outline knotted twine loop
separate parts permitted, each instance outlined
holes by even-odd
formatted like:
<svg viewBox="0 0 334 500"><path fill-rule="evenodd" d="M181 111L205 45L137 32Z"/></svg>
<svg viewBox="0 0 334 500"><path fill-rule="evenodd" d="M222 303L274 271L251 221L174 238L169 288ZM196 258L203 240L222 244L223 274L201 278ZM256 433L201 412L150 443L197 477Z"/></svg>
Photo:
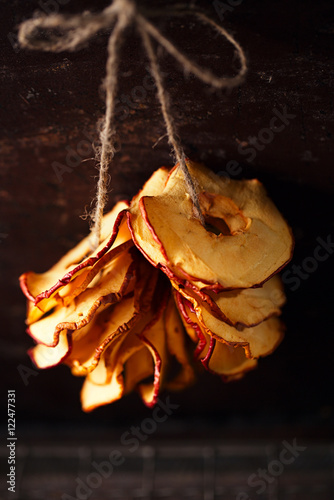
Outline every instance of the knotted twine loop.
<svg viewBox="0 0 334 500"><path fill-rule="evenodd" d="M243 49L233 36L203 13L186 9L176 15L194 15L204 23L210 25L234 46L240 62L240 69L235 77L218 77L207 68L203 68L182 53L153 25L139 12L133 0L115 0L99 14L87 12L69 17L57 14L42 16L25 21L19 27L18 39L21 46L29 49L55 52L79 50L96 34L103 29L114 27L108 42L108 57L106 65L106 78L104 84L106 91L106 111L99 139L101 145L97 152L97 160L99 164L99 177L98 181L95 208L90 216L93 223L92 232L92 246L95 250L99 244L103 213L106 202L109 177L108 172L109 164L115 153L115 106L120 49L123 41L125 29L131 24L135 24L140 34L150 62L152 76L156 83L158 96L167 131L168 141L174 152L174 156L183 173L187 190L193 202L195 215L204 226L205 222L201 212L195 186L186 164L185 154L176 130L170 108L169 96L164 86L161 73L150 37L154 38L162 46L183 66L185 70L216 89L231 88L240 85L243 81L247 71L247 60ZM46 39L44 30L52 30ZM172 9L169 13L174 14Z"/></svg>

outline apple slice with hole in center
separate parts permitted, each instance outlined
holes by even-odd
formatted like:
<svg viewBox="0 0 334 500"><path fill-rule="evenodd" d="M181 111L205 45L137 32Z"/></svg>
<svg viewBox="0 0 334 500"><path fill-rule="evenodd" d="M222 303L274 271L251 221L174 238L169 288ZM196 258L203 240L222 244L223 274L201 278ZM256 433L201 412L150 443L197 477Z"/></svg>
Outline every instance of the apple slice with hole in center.
<svg viewBox="0 0 334 500"><path fill-rule="evenodd" d="M199 192L199 201L207 223L205 228L194 215L193 204L189 196L186 192L182 173L176 168L169 176L164 189L159 195L142 195L138 203L131 204L128 214L129 225L133 240L137 246L151 263L160 268L194 284L199 289L205 288L220 291L259 286L280 270L292 258L293 242L290 228L267 195L261 183L256 180L237 181L222 179L201 165L187 162L188 168Z"/></svg>

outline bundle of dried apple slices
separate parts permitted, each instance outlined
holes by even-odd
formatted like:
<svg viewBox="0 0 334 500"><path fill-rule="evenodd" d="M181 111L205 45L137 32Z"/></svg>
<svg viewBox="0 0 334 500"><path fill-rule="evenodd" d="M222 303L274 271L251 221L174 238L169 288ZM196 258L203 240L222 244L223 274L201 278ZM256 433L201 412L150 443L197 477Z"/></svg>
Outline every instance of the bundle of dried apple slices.
<svg viewBox="0 0 334 500"><path fill-rule="evenodd" d="M169 172L159 168L133 200L127 214L130 232L137 247L150 262L168 276L173 287L176 304L188 335L196 343L195 356L206 369L220 375L226 380L238 379L247 371L256 367L258 358L270 354L283 339L284 327L279 318L285 299L282 283L277 273L291 260L293 249L293 238L290 228L268 196L262 184L256 180L237 181L219 177L202 165L188 161L187 166L197 188L200 207L205 220L205 227L195 216L192 201L185 191L183 176L179 169L175 167Z"/></svg>
<svg viewBox="0 0 334 500"><path fill-rule="evenodd" d="M113 402L133 390L137 390L147 406L155 405L160 391L166 388L180 389L192 383L195 377L192 357L172 295L171 287L163 274L149 263L134 246L126 221L125 210L129 205L121 202L103 220L102 243L94 253L90 251L88 238L82 241L45 274L26 273L20 277L21 286L28 299L27 331L37 344L29 351L30 357L38 368L48 368L63 362L70 367L74 375L85 377L81 395L82 408L88 412L99 406Z"/></svg>
<svg viewBox="0 0 334 500"><path fill-rule="evenodd" d="M197 188L200 206L205 220L205 226L195 217L191 200L185 192L184 180L177 167L158 169L130 203L120 202L103 218L100 245L95 251L91 251L89 236L83 240L48 271L42 274L27 272L20 277L21 287L28 300L27 322L28 332L37 344L28 352L38 368L47 368L63 362L70 367L73 375L85 377L81 395L82 406L85 412L112 402L136 389L147 406L155 405L161 390L181 390L194 382L196 366L201 366L227 380L237 379L257 365L257 359L272 352L282 339L284 329L279 317L286 298L277 272L292 258L293 242L290 229L257 180L233 181L220 178L201 165L188 161L188 168Z"/></svg>

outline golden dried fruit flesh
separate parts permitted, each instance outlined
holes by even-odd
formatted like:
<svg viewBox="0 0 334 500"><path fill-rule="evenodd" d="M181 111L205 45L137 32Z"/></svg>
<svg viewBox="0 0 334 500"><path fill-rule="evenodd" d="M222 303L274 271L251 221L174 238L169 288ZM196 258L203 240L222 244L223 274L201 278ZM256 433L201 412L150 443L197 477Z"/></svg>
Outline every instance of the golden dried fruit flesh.
<svg viewBox="0 0 334 500"><path fill-rule="evenodd" d="M143 193L138 203L131 204L129 212L129 224L135 244L152 263L171 275L175 275L182 280L188 280L199 288L210 288L220 291L228 289L247 288L260 285L281 269L291 258L293 243L291 232L287 224L267 195L261 183L256 180L237 181L222 179L201 165L188 162L188 169L205 201L205 216L212 217L210 227L216 218L227 227L228 234L217 227L210 230L203 226L194 216L193 203L186 193L182 173L176 168L168 177L164 190L158 195L147 195Z"/></svg>
<svg viewBox="0 0 334 500"><path fill-rule="evenodd" d="M71 250L54 266L47 272L40 274L31 272L25 273L20 277L20 285L27 298L35 305L28 310L27 324L31 324L56 305L63 302L63 298L67 296L76 296L88 285L108 260L123 250L124 243L128 242L125 246L130 247L132 243L125 219L126 210L129 205L125 202L119 202L103 219L101 233L102 242L95 252L91 252L90 237L87 237ZM114 254L104 256L112 248ZM99 260L104 257L104 261L99 265ZM115 248L123 244L122 248Z"/></svg>
<svg viewBox="0 0 334 500"><path fill-rule="evenodd" d="M138 334L142 331L148 321L147 316L147 304L152 298L157 282L157 272L152 268L150 269L145 262L141 262L140 270L144 275L136 282L133 293L125 296L117 303L110 306L93 320L92 323L87 325L74 344L70 354L65 362L72 367L72 373L79 376L86 375L94 370L99 362L101 357L112 342L120 336L123 336L135 327Z"/></svg>
<svg viewBox="0 0 334 500"><path fill-rule="evenodd" d="M82 409L88 412L102 405L111 403L133 391L137 391L146 405L150 407L156 403L162 390L181 390L194 383L196 366L202 367L227 381L239 379L248 371L256 367L258 358L270 354L283 339L284 327L279 318L285 297L281 280L276 274L291 258L293 244L290 229L257 180L232 181L220 178L204 167L189 161L187 165L196 187L200 208L205 221L203 226L195 216L193 204L186 190L183 175L178 168L160 168L153 174L129 205L121 201L103 218L101 242L97 250L91 251L88 236L46 273L24 273L20 279L21 287L28 299L27 321L29 333L38 344L28 351L37 368L47 368L62 363L67 364L74 375L85 377L81 393Z"/></svg>
<svg viewBox="0 0 334 500"><path fill-rule="evenodd" d="M177 302L181 316L185 319L186 323L194 329L194 324L197 324L197 335L199 339L198 330L204 332L213 338L215 338L233 347L243 347L247 358L253 359L268 355L278 346L282 339L284 334L284 330L282 322L277 318L273 317L266 320L254 327L235 328L220 320L213 316L205 308L201 311L195 311L192 307L191 303L179 295Z"/></svg>
<svg viewBox="0 0 334 500"><path fill-rule="evenodd" d="M28 332L37 342L52 347L56 346L58 342L60 332L64 330L76 330L82 328L92 320L97 310L105 305L117 302L129 289L131 282L134 278L135 274L135 267L133 258L131 252L125 252L109 263L103 270L102 276L96 286L88 288L66 307L60 305L56 307L55 311L29 326Z"/></svg>
<svg viewBox="0 0 334 500"><path fill-rule="evenodd" d="M198 322L196 317L189 304L183 297L177 294L176 298L183 322L186 329L193 341L197 342L197 348L195 352L196 359L199 359L207 370L215 374L222 376L225 381L235 380L242 377L249 370L256 368L257 364L257 360L247 358L245 349L243 345L230 345L209 335L201 326Z"/></svg>
<svg viewBox="0 0 334 500"><path fill-rule="evenodd" d="M227 291L217 293L210 291L201 291L194 287L188 288L175 281L170 280L175 289L190 302L199 315L205 307L212 315L228 324L232 326L255 326L271 316L278 316L285 301L285 297L281 280L279 276L274 276L261 287Z"/></svg>
<svg viewBox="0 0 334 500"><path fill-rule="evenodd" d="M127 334L118 338L114 341L108 357L107 356L104 363L100 362L92 373L87 376L84 382L81 393L81 401L83 410L87 412L91 411L99 406L112 403L123 396L124 390L124 381L123 374L124 366L127 360L143 347L140 341L136 335Z"/></svg>

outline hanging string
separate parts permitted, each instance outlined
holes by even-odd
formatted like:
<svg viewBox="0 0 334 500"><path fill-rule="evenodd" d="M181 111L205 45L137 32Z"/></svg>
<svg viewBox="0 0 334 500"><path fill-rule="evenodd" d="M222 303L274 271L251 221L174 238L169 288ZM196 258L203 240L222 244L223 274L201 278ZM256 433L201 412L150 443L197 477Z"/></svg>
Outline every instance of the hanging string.
<svg viewBox="0 0 334 500"><path fill-rule="evenodd" d="M121 10L116 24L108 42L108 56L106 68L106 77L104 86L106 91L106 112L102 129L100 133L100 140L101 146L100 150L99 175L97 186L96 203L95 208L91 215L91 219L93 223L92 234L92 245L94 249L98 247L100 239L102 219L104 210L107 200L107 192L109 180L109 176L108 172L110 163L113 158L116 151L114 137L115 139L116 130L114 121L115 109L115 102L117 95L117 80L119 61L120 49L123 38L123 32L130 22L134 13L131 3L128 9Z"/></svg>
<svg viewBox="0 0 334 500"><path fill-rule="evenodd" d="M233 77L218 77L212 73L209 69L201 67L195 62L191 60L181 52L167 39L163 36L161 32L139 13L137 18L143 29L147 32L175 58L187 72L191 73L199 79L217 89L236 87L242 83L247 72L247 61L246 56L242 48L232 35L227 32L224 28L220 26L204 14L199 12L185 11L183 15L190 14L197 16L205 24L209 24L231 43L235 48L241 65L237 75Z"/></svg>
<svg viewBox="0 0 334 500"><path fill-rule="evenodd" d="M142 37L143 43L150 61L151 71L157 86L157 92L167 130L168 140L174 150L175 158L179 165L183 173L188 192L193 202L195 210L195 215L201 222L204 227L205 221L199 205L199 202L195 187L186 164L184 151L179 138L176 133L173 118L170 112L170 106L169 97L163 83L161 73L153 47L147 31L140 26L140 33Z"/></svg>
<svg viewBox="0 0 334 500"><path fill-rule="evenodd" d="M247 70L247 62L245 54L239 43L226 30L202 13L186 9L182 12L177 12L177 15L195 15L205 24L210 25L234 46L240 62L240 69L235 77L219 77L215 75L207 68L203 68L182 53L153 25L139 12L133 0L114 0L112 4L98 14L87 12L69 17L57 14L30 19L22 23L19 28L18 39L21 46L29 49L59 52L67 50L73 51L83 47L97 33L103 29L114 27L108 42L108 54L105 83L106 93L106 111L100 136L100 147L96 154L99 165L99 175L95 205L91 218L93 223L92 232L92 245L94 249L98 246L100 238L101 224L107 197L108 183L109 179L108 168L116 150L114 142L115 136L115 105L120 48L124 37L124 31L131 24L135 24L140 32L144 46L150 60L151 72L156 82L158 95L167 131L168 140L174 151L174 155L183 173L187 190L195 207L195 215L204 225L204 219L200 209L198 198L194 184L186 164L184 151L176 131L170 108L169 97L164 85L161 73L151 41L150 36L166 49L184 68L202 81L217 89L230 88L240 85L243 81ZM48 30L48 38L45 37L44 30Z"/></svg>

